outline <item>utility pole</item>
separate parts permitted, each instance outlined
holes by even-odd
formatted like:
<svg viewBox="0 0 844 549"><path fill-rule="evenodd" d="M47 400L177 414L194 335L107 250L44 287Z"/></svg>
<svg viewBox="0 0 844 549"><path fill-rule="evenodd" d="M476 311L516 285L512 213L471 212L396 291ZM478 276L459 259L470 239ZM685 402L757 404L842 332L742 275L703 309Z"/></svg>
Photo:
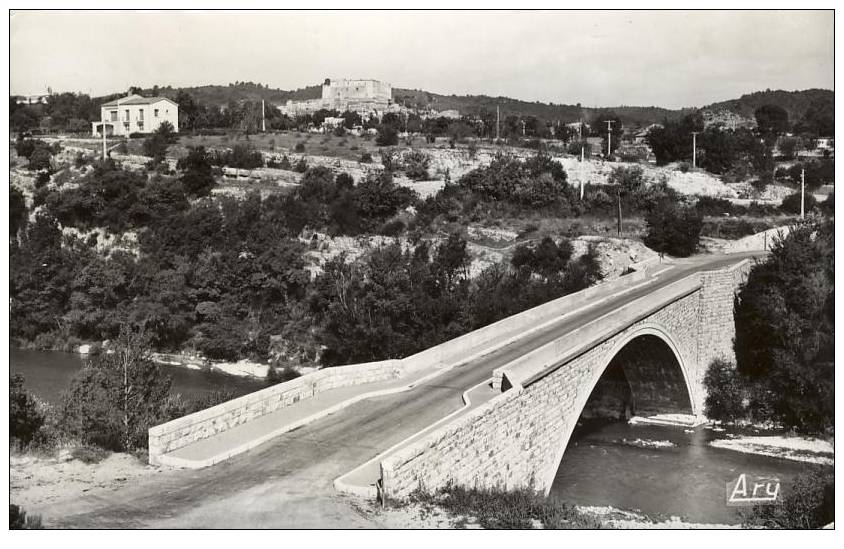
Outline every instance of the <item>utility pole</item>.
<svg viewBox="0 0 844 549"><path fill-rule="evenodd" d="M608 120L606 121L608 132L608 143L607 158L609 158L611 154L611 131L612 125L614 121L612 120ZM620 224L619 226L619 234L620 232ZM620 210L620 204L619 206L619 212Z"/></svg>
<svg viewBox="0 0 844 549"><path fill-rule="evenodd" d="M693 168L696 168L696 136L699 132L694 131L692 132L693 140Z"/></svg>
<svg viewBox="0 0 844 549"><path fill-rule="evenodd" d="M617 191L617 197L618 213L617 224L618 222L617 229L618 237L621 237L622 231L622 221L621 198L621 190L620 187Z"/></svg>
<svg viewBox="0 0 844 549"><path fill-rule="evenodd" d="M496 105L496 143L500 138L500 106Z"/></svg>
<svg viewBox="0 0 844 549"><path fill-rule="evenodd" d="M104 160L105 162L107 155L107 148L106 133L106 129L105 120L102 120L101 128L102 136L103 161Z"/></svg>
<svg viewBox="0 0 844 549"><path fill-rule="evenodd" d="M805 203L805 169L801 169L801 201L800 216L803 220L805 216L805 209L804 211Z"/></svg>
<svg viewBox="0 0 844 549"><path fill-rule="evenodd" d="M265 114L265 102L262 98L262 132L266 134L266 128L265 121L266 123Z"/></svg>

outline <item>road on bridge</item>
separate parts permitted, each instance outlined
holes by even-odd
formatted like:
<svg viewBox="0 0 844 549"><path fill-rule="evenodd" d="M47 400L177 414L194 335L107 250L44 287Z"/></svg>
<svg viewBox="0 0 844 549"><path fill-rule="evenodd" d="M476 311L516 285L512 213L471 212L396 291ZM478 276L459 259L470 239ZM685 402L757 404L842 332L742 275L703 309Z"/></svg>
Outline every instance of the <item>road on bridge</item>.
<svg viewBox="0 0 844 549"><path fill-rule="evenodd" d="M42 515L48 527L85 528L334 528L379 527L377 519L361 511L358 502L335 493L332 481L461 407L463 392L491 377L494 369L566 332L604 315L620 306L693 273L723 267L764 252L726 255L706 255L668 261L654 267L656 276L620 295L566 315L559 321L499 350L453 369L408 391L363 401L283 435L226 462L200 470L163 470L128 486L89 494L75 500L58 502L54 506L28 510Z"/></svg>

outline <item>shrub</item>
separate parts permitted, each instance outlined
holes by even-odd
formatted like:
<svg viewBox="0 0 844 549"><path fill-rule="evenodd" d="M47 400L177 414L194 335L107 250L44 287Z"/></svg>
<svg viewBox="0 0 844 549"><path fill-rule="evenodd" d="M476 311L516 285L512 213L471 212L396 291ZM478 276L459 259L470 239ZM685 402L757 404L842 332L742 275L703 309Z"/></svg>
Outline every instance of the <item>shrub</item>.
<svg viewBox="0 0 844 549"><path fill-rule="evenodd" d="M280 368L273 366L271 366L268 371L266 379L267 385L273 385L281 383L301 377L301 374L293 368L287 367Z"/></svg>
<svg viewBox="0 0 844 549"><path fill-rule="evenodd" d="M411 179L419 181L428 179L429 175L428 171L430 163L430 158L424 151L412 151L405 155L403 160L405 173Z"/></svg>
<svg viewBox="0 0 844 549"><path fill-rule="evenodd" d="M712 419L730 422L747 417L747 411L748 397L745 382L737 371L734 364L722 359L716 359L708 367L703 382L707 395L705 401L705 415Z"/></svg>
<svg viewBox="0 0 844 549"><path fill-rule="evenodd" d="M295 152L301 153L305 152L305 143L301 142L297 142L294 148Z"/></svg>
<svg viewBox="0 0 844 549"><path fill-rule="evenodd" d="M702 227L702 217L693 207L682 207L669 200L662 200L654 206L645 218L648 230L644 243L649 247L659 252L679 257L687 257L695 252L699 243L700 234Z"/></svg>
<svg viewBox="0 0 844 549"><path fill-rule="evenodd" d="M76 446L71 452L71 457L80 461L86 464L96 464L108 457L109 453L108 451L102 448L93 446Z"/></svg>
<svg viewBox="0 0 844 549"><path fill-rule="evenodd" d="M294 164L293 170L300 173L304 173L309 170L308 169L308 164L304 157L299 159L295 165Z"/></svg>
<svg viewBox="0 0 844 549"><path fill-rule="evenodd" d="M376 144L379 146L394 146L398 144L398 132L392 125L382 125L378 132L376 139Z"/></svg>
<svg viewBox="0 0 844 549"><path fill-rule="evenodd" d="M362 154L360 158L360 162L363 163L371 163L373 160L371 153L367 152L362 153Z"/></svg>
<svg viewBox="0 0 844 549"><path fill-rule="evenodd" d="M42 519L40 515L28 515L20 506L10 503L9 526L10 530L29 529L43 529Z"/></svg>
<svg viewBox="0 0 844 549"><path fill-rule="evenodd" d="M484 529L532 529L535 521L539 521L544 529L565 529L602 528L600 521L583 514L574 506L553 498L544 498L536 492L528 488L505 491L501 490L457 487L452 485L439 490L436 494L429 494L419 491L411 495L411 500L422 503L438 505L451 515L465 518L475 518Z"/></svg>
<svg viewBox="0 0 844 549"><path fill-rule="evenodd" d="M780 208L783 212L799 216L801 208L801 193L797 192L790 195L783 199ZM817 206L817 201L811 193L806 193L804 200L804 208L806 212L809 212Z"/></svg>
<svg viewBox="0 0 844 549"><path fill-rule="evenodd" d="M388 236L398 236L404 231L406 227L405 223L401 220L393 220L391 221L385 222L377 232L380 234Z"/></svg>
<svg viewBox="0 0 844 549"><path fill-rule="evenodd" d="M10 438L17 440L23 447L31 443L45 423L45 419L35 399L24 387L25 377L19 373L10 376L9 382L10 388L9 398L10 414Z"/></svg>
<svg viewBox="0 0 844 549"><path fill-rule="evenodd" d="M114 451L125 451L146 447L148 441L147 430L160 421L162 408L167 398L171 382L169 378L162 375L159 367L149 359L146 348L147 342L143 335L123 327L115 352L101 354L88 362L86 366L75 375L62 397L61 424L64 431L84 444L97 446Z"/></svg>

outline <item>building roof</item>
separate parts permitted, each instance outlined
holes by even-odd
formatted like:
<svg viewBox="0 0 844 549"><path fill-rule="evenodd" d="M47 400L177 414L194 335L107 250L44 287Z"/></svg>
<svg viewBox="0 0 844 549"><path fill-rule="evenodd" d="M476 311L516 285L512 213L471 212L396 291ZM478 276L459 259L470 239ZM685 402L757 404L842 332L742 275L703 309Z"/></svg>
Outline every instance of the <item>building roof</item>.
<svg viewBox="0 0 844 549"><path fill-rule="evenodd" d="M129 95L129 96L110 101L101 105L103 107L112 107L130 105L145 105L157 103L161 101L166 101L175 105L179 105L174 101L165 97L143 97L139 95Z"/></svg>

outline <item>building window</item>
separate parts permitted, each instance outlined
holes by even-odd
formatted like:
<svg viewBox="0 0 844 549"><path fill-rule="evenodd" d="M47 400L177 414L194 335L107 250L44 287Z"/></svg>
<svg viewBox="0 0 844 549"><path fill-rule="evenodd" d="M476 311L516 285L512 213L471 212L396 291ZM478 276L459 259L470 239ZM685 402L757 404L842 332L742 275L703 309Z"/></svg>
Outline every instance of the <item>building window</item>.
<svg viewBox="0 0 844 549"><path fill-rule="evenodd" d="M137 125L138 125L138 129L142 131L144 130L144 123L143 121L139 121Z"/></svg>
<svg viewBox="0 0 844 549"><path fill-rule="evenodd" d="M124 123L124 127L127 132L129 129L129 125L130 125L128 121L127 121L125 122Z"/></svg>
<svg viewBox="0 0 844 549"><path fill-rule="evenodd" d="M139 120L142 121L144 120L144 111L145 110L141 109L139 111Z"/></svg>
<svg viewBox="0 0 844 549"><path fill-rule="evenodd" d="M154 109L154 116L156 119L159 115L159 111L158 109Z"/></svg>
<svg viewBox="0 0 844 549"><path fill-rule="evenodd" d="M126 109L128 110L125 110L125 120L128 122L130 119L130 110Z"/></svg>
<svg viewBox="0 0 844 549"><path fill-rule="evenodd" d="M118 118L118 113L115 109L114 111L110 111L110 113L111 121L116 122Z"/></svg>

